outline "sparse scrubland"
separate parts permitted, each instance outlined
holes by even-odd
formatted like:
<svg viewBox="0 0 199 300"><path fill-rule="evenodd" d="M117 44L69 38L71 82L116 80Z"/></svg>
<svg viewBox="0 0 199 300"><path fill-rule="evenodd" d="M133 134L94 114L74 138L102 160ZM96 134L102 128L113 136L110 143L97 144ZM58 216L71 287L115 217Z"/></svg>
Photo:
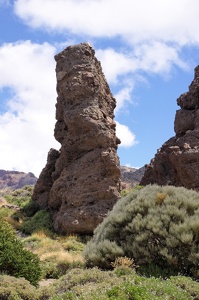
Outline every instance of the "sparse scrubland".
<svg viewBox="0 0 199 300"><path fill-rule="evenodd" d="M190 299L199 300L199 194L193 191L169 186L162 187L154 185L141 188L136 188L123 198L119 200L105 220L96 228L93 237L83 237L74 235L60 236L53 232L50 212L39 211L39 207L31 201L31 194L24 196L25 190L31 191L30 187L18 190L5 197L11 203L20 206L21 211L5 208L0 208L0 299L16 300L25 299L42 300L46 299L57 300L73 299L92 300L117 299L124 300L137 299L141 300L150 299ZM49 279L55 280L48 286ZM18 199L24 197L23 201Z"/></svg>

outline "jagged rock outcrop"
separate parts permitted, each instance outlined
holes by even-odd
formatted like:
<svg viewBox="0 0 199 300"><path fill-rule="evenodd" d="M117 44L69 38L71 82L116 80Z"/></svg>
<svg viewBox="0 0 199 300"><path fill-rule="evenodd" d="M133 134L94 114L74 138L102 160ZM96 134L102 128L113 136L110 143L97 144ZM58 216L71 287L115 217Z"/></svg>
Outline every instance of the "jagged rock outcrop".
<svg viewBox="0 0 199 300"><path fill-rule="evenodd" d="M16 171L2 170L1 168L0 173L0 189L13 190L15 190L27 185L33 185L36 183L37 179L37 177L32 173L31 172L27 173Z"/></svg>
<svg viewBox="0 0 199 300"><path fill-rule="evenodd" d="M101 68L100 62L96 59L94 50L90 45L86 43L68 47L63 51L55 56L56 63L57 87L56 122L54 134L56 140L61 143L61 147L60 151L52 149L49 152L46 166L42 171L34 190L33 196L33 200L40 204L41 208L48 209L53 212L53 220L55 230L60 233L92 233L94 229L103 219L112 208L119 197L120 183L120 176L119 159L117 155L117 146L120 142L115 133L114 110L116 102L112 95Z"/></svg>
<svg viewBox="0 0 199 300"><path fill-rule="evenodd" d="M147 167L140 184L144 185L156 183L160 185L165 185L167 184L177 186L183 186L189 189L194 189L199 191L199 65L195 69L195 74L194 79L189 87L189 91L183 94L177 99L177 104L182 108L176 111L174 126L174 128L176 135L167 141L158 151L154 158Z"/></svg>

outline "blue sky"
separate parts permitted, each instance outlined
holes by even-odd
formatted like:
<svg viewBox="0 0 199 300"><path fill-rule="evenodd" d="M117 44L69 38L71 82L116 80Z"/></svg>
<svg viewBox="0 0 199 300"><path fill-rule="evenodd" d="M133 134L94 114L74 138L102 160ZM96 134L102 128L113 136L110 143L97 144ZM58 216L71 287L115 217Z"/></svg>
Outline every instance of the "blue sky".
<svg viewBox="0 0 199 300"><path fill-rule="evenodd" d="M112 92L118 102L115 112L115 119L117 123L117 134L122 141L118 151L121 165L128 165L134 167L140 167L149 162L164 142L174 135L173 131L175 114L177 109L176 100L181 94L187 91L194 75L194 69L199 63L199 0L122 0L14 0L0 0L0 154L0 169L33 172L37 177L46 163L47 154L50 148L60 148L59 143L55 141L53 134L55 121L56 85L54 55L68 46L82 42L89 42L95 49L97 58L101 61L103 70Z"/></svg>

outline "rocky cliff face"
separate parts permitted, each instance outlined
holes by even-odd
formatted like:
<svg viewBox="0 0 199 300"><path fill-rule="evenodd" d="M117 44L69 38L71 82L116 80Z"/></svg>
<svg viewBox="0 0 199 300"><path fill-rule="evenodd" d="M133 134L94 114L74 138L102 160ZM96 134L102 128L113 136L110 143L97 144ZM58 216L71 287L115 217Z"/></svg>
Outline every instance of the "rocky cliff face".
<svg viewBox="0 0 199 300"><path fill-rule="evenodd" d="M45 167L42 171L34 190L33 196L33 200L38 202L41 207L49 209L53 212L54 227L57 232L64 233L92 233L94 228L100 223L119 198L120 182L120 175L119 160L117 154L117 146L120 142L117 138L115 133L114 110L116 104L102 71L100 63L95 57L93 48L88 44L81 44L68 47L63 51L55 56L56 63L57 87L56 122L54 134L56 140L60 142L61 146L60 151L52 149L49 151L47 163Z"/></svg>
<svg viewBox="0 0 199 300"><path fill-rule="evenodd" d="M145 185L151 183L156 183L160 185L166 185L166 184L178 186L183 186L189 189L194 189L199 191L199 65L195 69L195 74L194 79L189 87L189 91L183 94L177 99L177 104L182 108L176 111L174 126L174 128L176 135L167 141L158 151L154 158L147 167L140 184Z"/></svg>

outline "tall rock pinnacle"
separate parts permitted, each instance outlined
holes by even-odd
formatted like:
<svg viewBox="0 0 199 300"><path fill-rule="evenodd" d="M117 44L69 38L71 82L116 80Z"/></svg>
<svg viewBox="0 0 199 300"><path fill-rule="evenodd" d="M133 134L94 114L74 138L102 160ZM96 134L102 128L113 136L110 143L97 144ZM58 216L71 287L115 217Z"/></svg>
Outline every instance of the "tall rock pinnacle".
<svg viewBox="0 0 199 300"><path fill-rule="evenodd" d="M54 135L56 139L61 145L60 151L52 149L49 152L46 166L42 171L35 187L33 195L33 200L40 204L41 208L48 209L53 212L53 220L55 231L62 233L92 233L95 228L103 219L112 208L119 197L120 183L120 176L119 159L117 155L117 146L120 142L115 133L114 110L116 104L102 71L100 63L96 58L93 48L88 43L83 43L75 46L70 46L55 56L56 63L57 91L56 117L57 121L55 126Z"/></svg>
<svg viewBox="0 0 199 300"><path fill-rule="evenodd" d="M194 189L199 191L199 65L195 69L195 74L194 79L189 87L189 91L183 94L177 99L177 104L182 108L176 111L174 126L174 128L176 135L167 141L158 151L154 158L146 168L146 170L140 184L144 185L156 183L160 185L165 185L167 184L177 186L183 186L189 189Z"/></svg>

